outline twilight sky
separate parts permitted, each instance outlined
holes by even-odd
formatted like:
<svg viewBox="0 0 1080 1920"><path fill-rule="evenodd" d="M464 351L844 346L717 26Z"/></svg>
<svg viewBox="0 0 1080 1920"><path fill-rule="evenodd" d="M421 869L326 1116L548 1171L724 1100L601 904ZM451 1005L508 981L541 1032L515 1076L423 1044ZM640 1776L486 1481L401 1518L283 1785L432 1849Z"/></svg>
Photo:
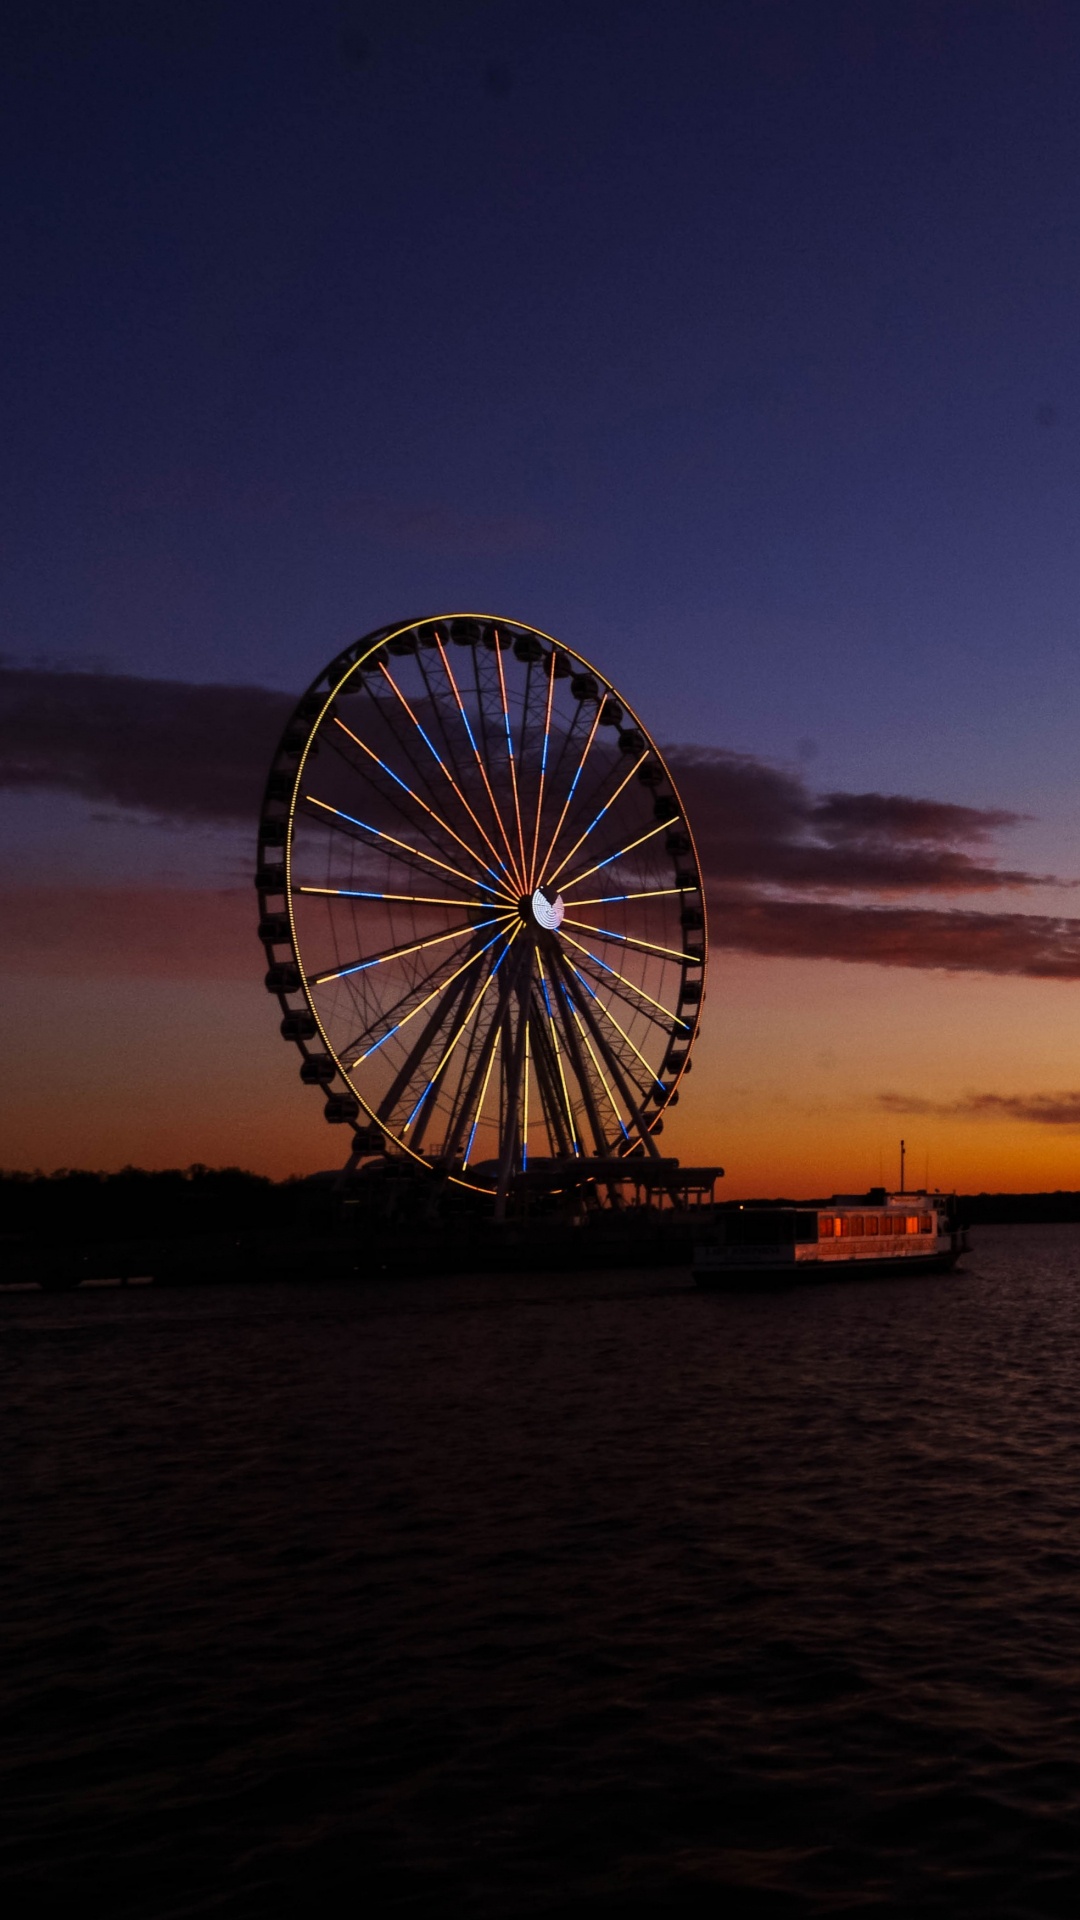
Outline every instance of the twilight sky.
<svg viewBox="0 0 1080 1920"><path fill-rule="evenodd" d="M728 1193L833 1190L891 1175L901 1132L916 1176L965 1188L1080 1186L1080 645L1080 12L1067 0L652 0L376 0L146 5L15 0L5 17L1 87L3 630L0 670L5 1088L0 1165L236 1163L279 1174L333 1164L339 1149L263 994L250 867L260 778L290 699L348 639L394 618L469 606L529 620L591 656L671 746L710 882L712 953L705 1037L664 1146L726 1164Z"/></svg>

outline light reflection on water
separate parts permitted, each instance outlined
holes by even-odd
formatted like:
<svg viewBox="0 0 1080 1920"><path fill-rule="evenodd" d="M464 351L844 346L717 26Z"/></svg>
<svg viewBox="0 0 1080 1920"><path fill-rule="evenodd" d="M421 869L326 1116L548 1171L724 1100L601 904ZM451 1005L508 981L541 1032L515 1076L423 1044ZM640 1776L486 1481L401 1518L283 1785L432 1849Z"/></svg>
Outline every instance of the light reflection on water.
<svg viewBox="0 0 1080 1920"><path fill-rule="evenodd" d="M981 1229L955 1277L827 1286L757 1299L696 1294L683 1273L457 1278L369 1286L1 1295L5 1519L0 1605L8 1650L0 1744L3 1877L28 1910L93 1893L111 1915L304 1913L339 1901L400 1915L667 1914L981 1913L1073 1914L1080 1882L1080 1227Z"/></svg>

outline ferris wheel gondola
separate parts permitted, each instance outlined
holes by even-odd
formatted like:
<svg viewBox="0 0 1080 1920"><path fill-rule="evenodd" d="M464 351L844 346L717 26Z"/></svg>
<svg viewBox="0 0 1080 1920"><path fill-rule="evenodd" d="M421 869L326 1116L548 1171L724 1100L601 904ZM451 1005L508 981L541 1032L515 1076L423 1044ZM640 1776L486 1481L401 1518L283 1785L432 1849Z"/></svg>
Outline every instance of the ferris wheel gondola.
<svg viewBox="0 0 1080 1920"><path fill-rule="evenodd" d="M326 1119L353 1125L361 1146L379 1143L441 1169L455 1182L502 1196L531 1169L659 1154L656 1140L686 1070L700 1019L706 951L705 899L692 835L664 757L628 703L579 653L522 622L460 613L378 630L339 654L301 699L281 737L263 798L257 877L268 987L282 1003L282 1035L301 1050L301 1079L324 1091Z"/></svg>

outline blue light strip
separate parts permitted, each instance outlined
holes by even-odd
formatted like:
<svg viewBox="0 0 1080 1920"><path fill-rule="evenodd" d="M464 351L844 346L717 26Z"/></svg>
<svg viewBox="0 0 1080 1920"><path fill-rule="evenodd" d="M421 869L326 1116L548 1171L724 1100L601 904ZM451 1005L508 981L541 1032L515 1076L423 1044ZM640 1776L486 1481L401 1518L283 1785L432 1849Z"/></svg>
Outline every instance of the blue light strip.
<svg viewBox="0 0 1080 1920"><path fill-rule="evenodd" d="M352 1063L353 1068L357 1067L378 1050L397 1032L407 1023L411 1015L406 1015L404 1019L391 1028L383 1037ZM474 958L479 959L496 944L501 935L497 934L493 939L477 952Z"/></svg>
<svg viewBox="0 0 1080 1920"><path fill-rule="evenodd" d="M608 1012L608 1010L600 1000L596 991L580 972L573 963L569 963L573 972L597 1003L600 1008L615 1025L617 1031L621 1031ZM666 1091L664 1082L657 1075L653 1074L654 1084L659 1088ZM653 1071L648 1068L648 1063L643 1061L643 1063L646 1067L647 1071ZM641 1058L640 1054L638 1057Z"/></svg>
<svg viewBox="0 0 1080 1920"><path fill-rule="evenodd" d="M403 1132L408 1130L411 1126L424 1101L434 1085L437 1073L428 1083L405 1123L402 1129ZM507 942L507 945L499 959L494 965L489 976L489 982L485 984L485 990L487 985L497 972L508 952L511 941L514 936L510 936ZM481 950L481 953L486 951L497 942L497 939L502 936L497 935L487 947ZM475 957L479 958L480 954Z"/></svg>
<svg viewBox="0 0 1080 1920"><path fill-rule="evenodd" d="M608 1099L620 1127L627 1141L631 1138L630 1134L609 1092L608 1093ZM573 1000L565 983L561 983L563 995L576 1019L577 1013ZM574 969L575 973L578 970ZM589 1050L591 1055L591 1048Z"/></svg>
<svg viewBox="0 0 1080 1920"><path fill-rule="evenodd" d="M408 957L409 952L420 952L424 946L437 943L437 941L420 943L415 947L399 954L397 950L385 956L378 956L372 960L342 969L334 973L319 976L315 984L327 984L330 980L343 978L381 964L387 964L392 960L399 957ZM466 933L470 931L483 930L487 925L495 924L495 920L491 919L485 922L475 924L475 928L469 923L440 938L451 939L455 933Z"/></svg>
<svg viewBox="0 0 1080 1920"><path fill-rule="evenodd" d="M304 795L305 799L337 817L343 819L374 836L402 849L465 880L468 885L478 885L483 891L494 892L495 888L470 876L461 874L459 870L436 858L422 849L415 848L378 829L341 809L319 801L312 795ZM495 870L487 867L486 863L481 862L489 872Z"/></svg>

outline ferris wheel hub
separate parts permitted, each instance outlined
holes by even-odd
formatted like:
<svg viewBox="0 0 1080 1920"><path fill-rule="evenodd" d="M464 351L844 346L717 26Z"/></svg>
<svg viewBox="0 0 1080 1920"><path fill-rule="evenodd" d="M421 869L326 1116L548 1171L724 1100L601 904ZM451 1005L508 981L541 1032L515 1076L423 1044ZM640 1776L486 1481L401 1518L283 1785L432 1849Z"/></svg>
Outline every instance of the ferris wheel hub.
<svg viewBox="0 0 1080 1920"><path fill-rule="evenodd" d="M534 924L549 932L557 931L561 924L565 913L565 905L561 896L554 889L538 887L530 897L524 898L519 909L526 924Z"/></svg>

